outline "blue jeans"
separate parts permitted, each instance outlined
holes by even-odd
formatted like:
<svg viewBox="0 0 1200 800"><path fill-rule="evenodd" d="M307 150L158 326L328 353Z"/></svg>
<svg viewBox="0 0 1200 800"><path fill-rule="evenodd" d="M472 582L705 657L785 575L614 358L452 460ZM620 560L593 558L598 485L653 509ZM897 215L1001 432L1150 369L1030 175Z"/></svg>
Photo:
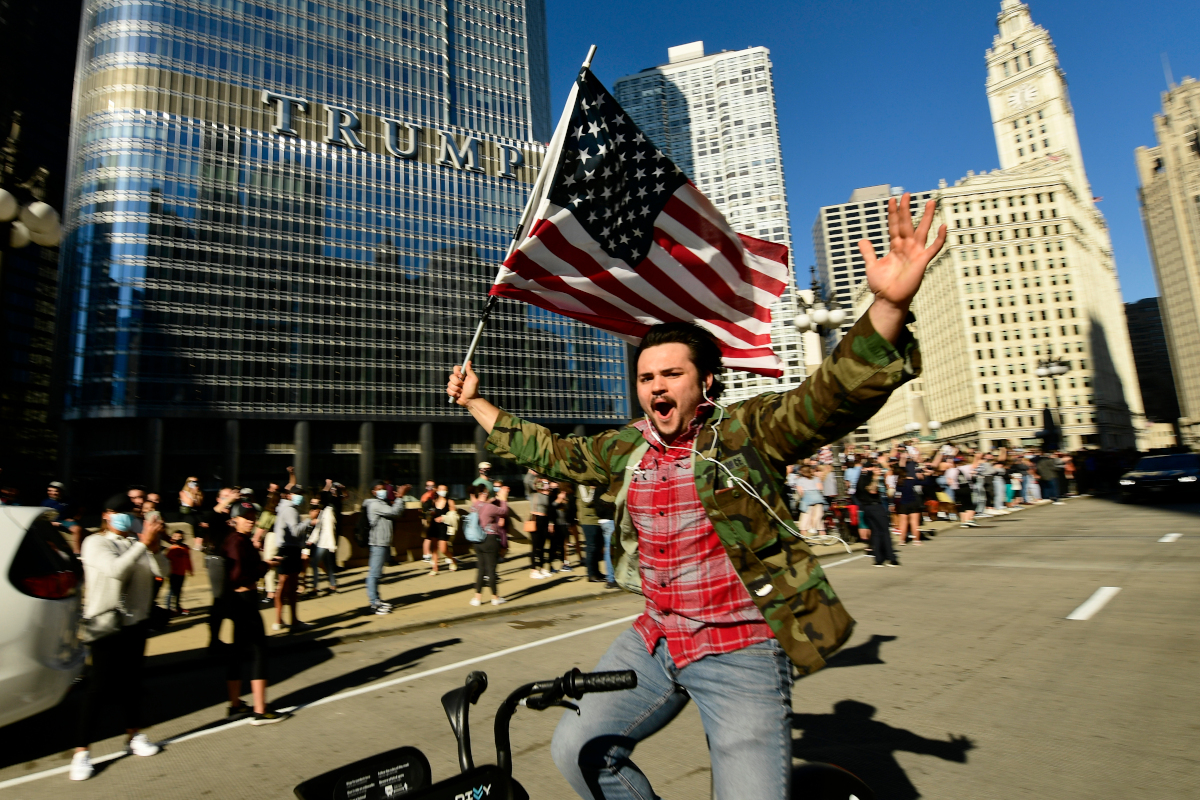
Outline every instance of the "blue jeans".
<svg viewBox="0 0 1200 800"><path fill-rule="evenodd" d="M615 530L615 524L614 520L600 520L599 523L602 533L604 553L604 560L606 571L606 580L611 583L615 581L615 575L612 558L611 549L611 542L613 534Z"/></svg>
<svg viewBox="0 0 1200 800"><path fill-rule="evenodd" d="M370 605L375 606L381 601L378 592L378 584L383 572L383 568L390 548L385 545L369 545L369 569L366 581L367 592Z"/></svg>
<svg viewBox="0 0 1200 800"><path fill-rule="evenodd" d="M713 797L717 800L789 797L792 764L791 713L791 663L776 640L772 639L728 654L707 656L678 670L661 638L650 656L640 634L631 628L619 635L595 668L600 671L634 669L638 674L638 686L634 690L586 695L579 701L580 715L567 711L559 722L552 741L551 752L557 767L581 798L648 800L659 797L630 757L637 743L656 733L677 716L690 699L695 700L703 722L712 762Z"/></svg>
<svg viewBox="0 0 1200 800"><path fill-rule="evenodd" d="M330 588L336 589L337 583L335 572L336 566L334 552L328 549L318 547L314 547L311 553L310 562L313 584L312 588L314 593L319 590L319 578L320 570L324 569L327 577Z"/></svg>

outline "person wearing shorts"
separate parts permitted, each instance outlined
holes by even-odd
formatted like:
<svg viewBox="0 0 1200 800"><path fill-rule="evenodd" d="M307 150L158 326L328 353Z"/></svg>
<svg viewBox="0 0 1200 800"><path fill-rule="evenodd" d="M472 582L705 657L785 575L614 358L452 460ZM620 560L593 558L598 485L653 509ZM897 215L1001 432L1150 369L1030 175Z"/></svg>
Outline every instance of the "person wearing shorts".
<svg viewBox="0 0 1200 800"><path fill-rule="evenodd" d="M430 542L431 558L431 575L437 575L439 571L439 554L447 560L450 571L457 571L457 562L447 550L451 532L445 515L457 511L456 503L448 497L448 487L443 484L437 486L435 495L423 503L423 510L429 523L425 534Z"/></svg>

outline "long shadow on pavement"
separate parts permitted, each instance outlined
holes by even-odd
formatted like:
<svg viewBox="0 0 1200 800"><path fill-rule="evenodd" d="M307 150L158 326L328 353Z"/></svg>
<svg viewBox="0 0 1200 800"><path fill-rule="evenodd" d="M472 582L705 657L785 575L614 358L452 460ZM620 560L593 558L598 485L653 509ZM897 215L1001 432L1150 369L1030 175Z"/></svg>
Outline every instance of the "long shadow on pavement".
<svg viewBox="0 0 1200 800"><path fill-rule="evenodd" d="M898 636L874 634L865 642L839 651L830 658L826 668L833 668L884 664L879 652L881 644L896 640Z"/></svg>
<svg viewBox="0 0 1200 800"><path fill-rule="evenodd" d="M793 755L801 760L830 763L848 770L866 782L880 798L891 800L917 800L921 795L895 757L897 750L932 756L960 763L967 762L967 752L975 747L970 738L951 735L948 741L925 738L911 731L894 727L874 718L876 708L868 704L848 699L836 703L832 714L793 714L792 723L795 730L803 732L793 742ZM796 786L793 796L804 797L803 787Z"/></svg>
<svg viewBox="0 0 1200 800"><path fill-rule="evenodd" d="M226 687L224 661L206 659L167 670L156 671L147 675L143 690L143 713L146 726L154 725L156 738L174 737L225 724ZM61 755L65 758L69 749L77 745L75 732L82 696L78 686L55 708L8 726L4 730L7 745L0 750L0 768ZM269 690L268 699L272 706L285 707L311 702L319 697L369 683L408 668L440 650L461 643L460 639L454 638L411 649L361 669L298 689L281 696ZM329 647L315 647L273 654L269 658L269 669L272 685L283 682L332 659L335 655ZM172 730L166 723L214 707L219 707L213 720L187 731ZM113 722L103 724L97 734L96 742L120 735L122 728L117 722L118 710L110 707L104 715Z"/></svg>

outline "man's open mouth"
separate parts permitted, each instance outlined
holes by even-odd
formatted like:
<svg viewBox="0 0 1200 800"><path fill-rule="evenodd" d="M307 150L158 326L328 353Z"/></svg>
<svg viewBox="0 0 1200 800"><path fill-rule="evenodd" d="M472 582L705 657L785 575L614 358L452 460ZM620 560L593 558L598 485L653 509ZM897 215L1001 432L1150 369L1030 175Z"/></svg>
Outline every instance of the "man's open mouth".
<svg viewBox="0 0 1200 800"><path fill-rule="evenodd" d="M656 415L661 419L667 419L675 409L675 404L668 400L656 400L653 404L653 409Z"/></svg>

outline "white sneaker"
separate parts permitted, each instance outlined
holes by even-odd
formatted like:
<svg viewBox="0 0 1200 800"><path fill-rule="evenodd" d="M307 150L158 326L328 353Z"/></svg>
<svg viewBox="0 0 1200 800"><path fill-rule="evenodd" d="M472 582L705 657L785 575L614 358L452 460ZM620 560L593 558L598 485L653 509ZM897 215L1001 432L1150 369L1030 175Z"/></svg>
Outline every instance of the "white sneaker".
<svg viewBox="0 0 1200 800"><path fill-rule="evenodd" d="M146 757L155 755L160 752L161 748L158 744L151 742L143 733L138 733L129 740L126 747L126 752L133 755Z"/></svg>
<svg viewBox="0 0 1200 800"><path fill-rule="evenodd" d="M370 610L372 614L381 616L386 615L392 610L381 605L377 605L372 607L371 605Z"/></svg>
<svg viewBox="0 0 1200 800"><path fill-rule="evenodd" d="M541 570L541 577L546 578L551 577L553 573L552 570L546 569Z"/></svg>
<svg viewBox="0 0 1200 800"><path fill-rule="evenodd" d="M1058 505L1064 505L1066 504L1062 501L1053 501L1053 504Z"/></svg>
<svg viewBox="0 0 1200 800"><path fill-rule="evenodd" d="M279 623L272 623L272 631L280 631L284 629L283 625Z"/></svg>
<svg viewBox="0 0 1200 800"><path fill-rule="evenodd" d="M431 555L423 555L422 560L426 562L430 562L432 557Z"/></svg>
<svg viewBox="0 0 1200 800"><path fill-rule="evenodd" d="M491 601L492 605L497 606L507 602L507 599L503 597L493 597Z"/></svg>
<svg viewBox="0 0 1200 800"><path fill-rule="evenodd" d="M449 563L449 571L457 571L458 567L457 562L452 559Z"/></svg>
<svg viewBox="0 0 1200 800"><path fill-rule="evenodd" d="M89 751L81 751L75 753L70 764L69 773L69 779L73 781L83 781L92 777L95 771L90 761L90 756Z"/></svg>
<svg viewBox="0 0 1200 800"><path fill-rule="evenodd" d="M390 612L394 608L392 604L385 602L381 601L376 605Z"/></svg>
<svg viewBox="0 0 1200 800"><path fill-rule="evenodd" d="M535 569L531 571L530 576L531 579L542 579L544 576L541 571Z"/></svg>
<svg viewBox="0 0 1200 800"><path fill-rule="evenodd" d="M478 598L473 598L469 601L469 605L477 607L481 605L481 600Z"/></svg>

